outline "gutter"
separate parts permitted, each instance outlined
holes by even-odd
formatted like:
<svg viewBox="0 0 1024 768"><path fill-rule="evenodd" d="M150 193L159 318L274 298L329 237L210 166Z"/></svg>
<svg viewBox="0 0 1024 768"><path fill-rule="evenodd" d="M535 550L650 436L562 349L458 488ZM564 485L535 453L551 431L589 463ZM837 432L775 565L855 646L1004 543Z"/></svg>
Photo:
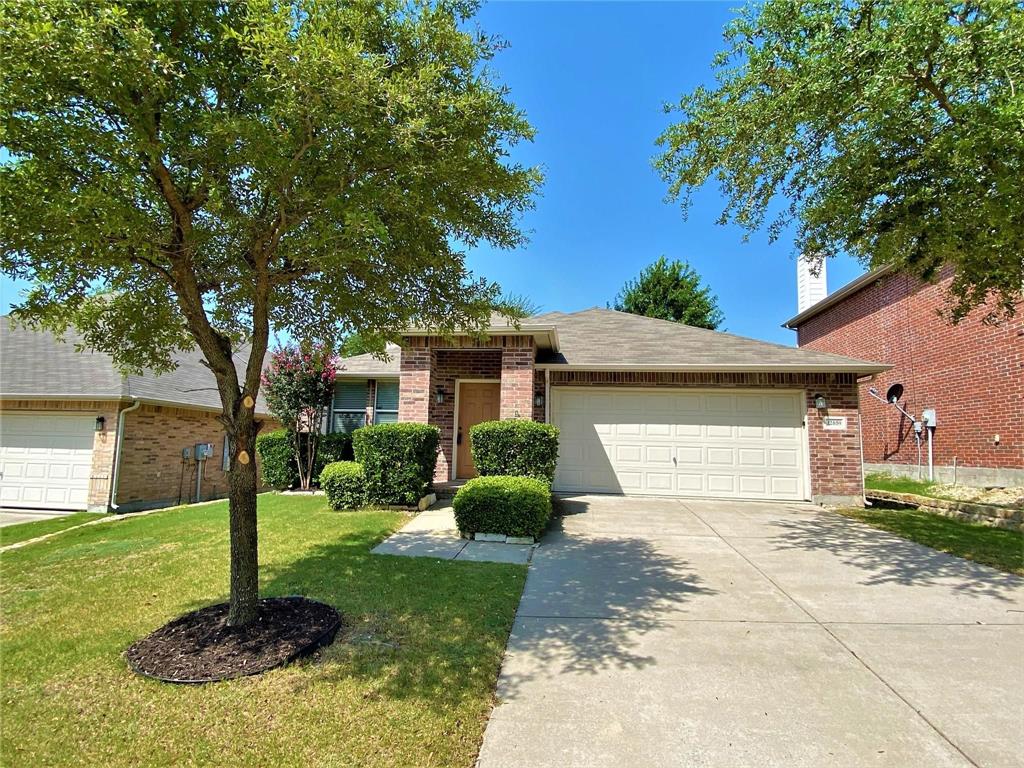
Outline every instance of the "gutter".
<svg viewBox="0 0 1024 768"><path fill-rule="evenodd" d="M134 404L126 408L121 410L118 415L118 423L116 435L113 469L113 475L110 489L108 507L114 510L118 508L116 501L120 475L125 417L127 413L138 410L143 404L142 400L135 400Z"/></svg>
<svg viewBox="0 0 1024 768"><path fill-rule="evenodd" d="M810 307L783 323L782 327L787 329L796 330L798 326L847 297L893 271L895 267L891 265L886 265L862 275Z"/></svg>
<svg viewBox="0 0 1024 768"><path fill-rule="evenodd" d="M864 362L846 365L828 364L776 364L754 365L748 364L726 365L689 364L679 365L649 365L627 366L620 364L588 364L538 363L534 367L539 370L565 371L650 372L685 372L788 373L855 373L859 375L877 374L888 370L893 366Z"/></svg>

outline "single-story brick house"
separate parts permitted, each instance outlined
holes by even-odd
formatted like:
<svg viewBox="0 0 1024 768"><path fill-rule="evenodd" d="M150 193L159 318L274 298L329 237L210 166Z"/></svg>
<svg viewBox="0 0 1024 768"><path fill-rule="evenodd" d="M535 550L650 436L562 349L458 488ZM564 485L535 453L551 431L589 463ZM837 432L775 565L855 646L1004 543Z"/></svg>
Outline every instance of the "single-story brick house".
<svg viewBox="0 0 1024 768"><path fill-rule="evenodd" d="M858 378L884 372L886 365L811 350L793 348L595 307L578 313L553 312L529 317L516 326L496 317L483 340L462 334L448 339L427 331L409 330L383 360L365 354L343 360L328 424L331 430L349 430L367 423L406 421L434 423L441 429L441 449L434 480L441 482L474 476L468 433L473 424L496 418L523 418L554 423L561 429L560 455L554 491L791 500L857 504L863 500Z"/></svg>
<svg viewBox="0 0 1024 768"><path fill-rule="evenodd" d="M177 356L178 367L170 373L122 376L106 354L76 350L74 337L63 343L48 333L16 327L5 317L0 318L0 506L19 508L128 511L226 496L228 491L228 452L224 429L215 416L221 411L213 375L202 363L198 351ZM207 460L196 461L196 444L212 444L212 454ZM257 401L256 413L270 420L263 402Z"/></svg>
<svg viewBox="0 0 1024 768"><path fill-rule="evenodd" d="M784 325L795 330L800 349L844 354L889 362L892 368L860 383L866 470L918 476L918 445L913 421L897 409L869 395L871 387L883 398L894 384L902 385L901 408L923 423L921 462L927 468L927 440L931 432L934 479L977 485L1024 486L1024 303L1013 318L994 324L983 322L989 308L980 308L955 325L939 314L946 306L952 271L947 269L936 283L923 283L886 267L869 272L826 296L823 275L802 277L804 282L819 281L818 300L798 306L799 312ZM924 425L925 411L935 412L934 428Z"/></svg>

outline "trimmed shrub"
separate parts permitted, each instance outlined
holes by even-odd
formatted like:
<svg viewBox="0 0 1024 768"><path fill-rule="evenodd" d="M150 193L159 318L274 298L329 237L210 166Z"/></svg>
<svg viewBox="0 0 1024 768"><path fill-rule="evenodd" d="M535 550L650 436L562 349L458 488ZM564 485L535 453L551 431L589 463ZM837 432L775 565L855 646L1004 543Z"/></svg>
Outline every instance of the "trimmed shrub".
<svg viewBox="0 0 1024 768"><path fill-rule="evenodd" d="M279 489L287 489L293 487L298 481L298 472L295 462L293 449L287 430L280 429L274 431L258 434L256 441L256 448L259 459L263 484Z"/></svg>
<svg viewBox="0 0 1024 768"><path fill-rule="evenodd" d="M559 430L554 425L526 420L514 419L485 422L475 425L470 430L471 449L476 470L483 476L523 476L546 480L549 484L553 481L558 457Z"/></svg>
<svg viewBox="0 0 1024 768"><path fill-rule="evenodd" d="M329 504L334 510L349 509L356 509L365 505L366 501L366 477L362 467L359 463L352 461L338 461L326 465L319 476L319 484L324 491Z"/></svg>
<svg viewBox="0 0 1024 768"><path fill-rule="evenodd" d="M505 476L483 476L470 480L458 490L453 501L454 515L459 530L465 537L477 533L494 533L520 537L531 536L537 538L542 534L550 518L552 508L550 491L546 481L527 477Z"/></svg>
<svg viewBox="0 0 1024 768"><path fill-rule="evenodd" d="M299 474L295 459L293 446L287 429L280 429L271 432L263 433L257 436L256 445L263 483L278 489L288 489L296 486L299 481ZM327 464L339 461L353 460L352 436L345 433L333 433L320 436L312 478L317 478Z"/></svg>
<svg viewBox="0 0 1024 768"><path fill-rule="evenodd" d="M368 502L376 504L413 506L430 490L437 458L440 434L436 426L419 423L386 423L359 428L353 432L353 448L356 461L362 465L366 476Z"/></svg>

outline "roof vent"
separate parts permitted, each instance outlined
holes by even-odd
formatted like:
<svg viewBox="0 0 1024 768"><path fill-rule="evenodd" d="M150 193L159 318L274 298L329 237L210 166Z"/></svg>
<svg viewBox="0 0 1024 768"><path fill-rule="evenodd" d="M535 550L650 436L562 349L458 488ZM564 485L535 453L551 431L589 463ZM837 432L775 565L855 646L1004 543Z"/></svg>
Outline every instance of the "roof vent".
<svg viewBox="0 0 1024 768"><path fill-rule="evenodd" d="M826 276L826 264L824 259L817 260L801 255L797 260L798 313L802 312L824 299L827 295Z"/></svg>

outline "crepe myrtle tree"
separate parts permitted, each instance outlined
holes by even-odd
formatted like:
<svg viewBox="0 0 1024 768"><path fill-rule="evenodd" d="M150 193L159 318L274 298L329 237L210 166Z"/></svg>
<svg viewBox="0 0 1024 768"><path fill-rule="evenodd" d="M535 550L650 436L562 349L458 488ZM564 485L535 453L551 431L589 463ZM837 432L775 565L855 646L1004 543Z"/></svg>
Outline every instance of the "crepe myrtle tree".
<svg viewBox="0 0 1024 768"><path fill-rule="evenodd" d="M171 370L175 351L198 347L217 382L223 423L235 451L230 480L230 626L253 622L258 610L255 439L260 425L253 412L271 329L316 343L357 330L373 340L391 338L408 325L481 330L499 301L498 287L468 274L461 250L481 240L508 249L523 242L518 215L530 205L540 173L509 160L509 149L533 131L487 67L500 42L473 27L476 3L457 0L261 0L196 2L109 0L9 0L0 6L0 115L5 153L0 164L2 272L33 285L13 314L21 321L62 334L73 327L85 347L107 352L124 370Z"/></svg>
<svg viewBox="0 0 1024 768"><path fill-rule="evenodd" d="M954 267L949 316L955 321L984 304L988 321L1014 314L1024 281L1024 9L1017 0L759 0L750 2L725 29L725 48L714 60L717 82L685 94L676 106L680 119L659 137L663 152L655 163L669 185L669 195L688 207L694 191L712 179L718 183L726 203L719 223L731 221L752 231L766 224L772 240L795 222L797 246L812 262L846 252L871 267L890 265L925 281L937 277L946 264Z"/></svg>
<svg viewBox="0 0 1024 768"><path fill-rule="evenodd" d="M275 348L261 378L261 384L271 413L286 427L293 449L301 490L310 490L318 444L327 407L332 397L337 369L337 359L329 345L295 344Z"/></svg>

